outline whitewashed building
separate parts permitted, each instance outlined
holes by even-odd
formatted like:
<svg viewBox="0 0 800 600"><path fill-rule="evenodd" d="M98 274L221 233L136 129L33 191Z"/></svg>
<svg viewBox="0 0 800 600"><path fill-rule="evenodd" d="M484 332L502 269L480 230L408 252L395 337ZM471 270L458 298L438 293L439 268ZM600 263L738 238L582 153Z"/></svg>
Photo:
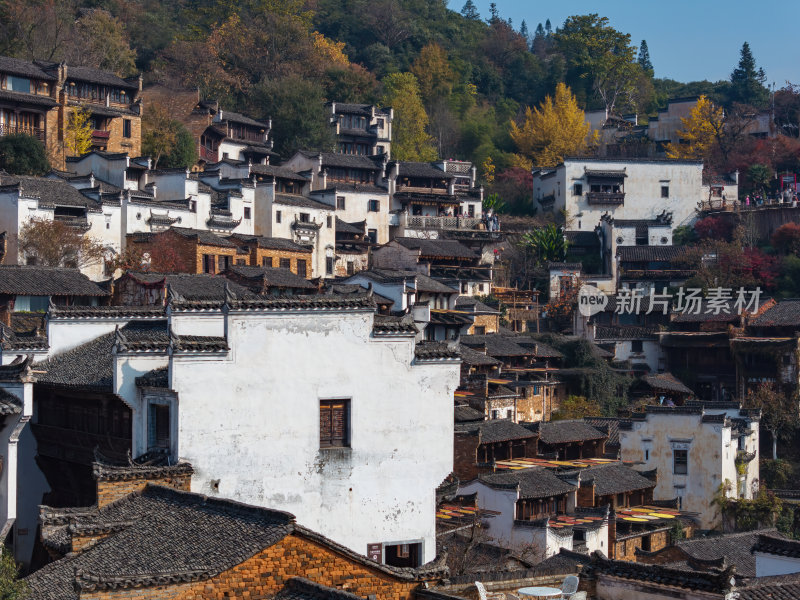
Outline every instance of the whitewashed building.
<svg viewBox="0 0 800 600"><path fill-rule="evenodd" d="M615 219L632 220L654 219L665 211L672 214L672 228L691 224L695 218L697 209L703 199L702 161L655 159L567 158L555 168L537 168L533 170L533 206L538 210L555 213L566 211L570 231L594 231L603 216L607 214Z"/></svg>
<svg viewBox="0 0 800 600"><path fill-rule="evenodd" d="M718 508L711 503L722 485L727 497L751 499L757 494L759 482L759 411L741 409L739 403L727 402L690 403L681 407L648 406L646 412L619 423L620 459L641 464L643 470L657 469L658 477L653 499L660 500L678 499L682 511L697 512L701 529L712 529L721 523Z"/></svg>
<svg viewBox="0 0 800 600"><path fill-rule="evenodd" d="M45 492L69 506L85 502L91 484L78 466L92 460L89 445L99 445L104 456L161 452L193 464L192 491L293 512L299 521L363 555L377 544L388 557L402 548L420 565L435 556L435 488L453 469L453 394L459 382L459 356L445 344L416 343L413 324L375 319L375 306L369 294L347 298L319 297L265 300L187 301L173 296L167 308L123 307L51 310L49 317L50 359L35 365L33 431L44 470L27 478L19 494L31 509L14 526L35 531L36 508ZM60 414L64 401L105 418L110 430L103 439ZM58 485L65 473L75 473L69 490ZM81 448L73 447L75 438L87 442Z"/></svg>

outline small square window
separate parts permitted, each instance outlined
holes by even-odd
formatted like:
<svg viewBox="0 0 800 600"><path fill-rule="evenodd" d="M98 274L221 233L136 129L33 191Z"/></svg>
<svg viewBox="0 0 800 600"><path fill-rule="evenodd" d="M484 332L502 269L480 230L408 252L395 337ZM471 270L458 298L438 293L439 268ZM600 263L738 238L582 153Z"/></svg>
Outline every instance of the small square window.
<svg viewBox="0 0 800 600"><path fill-rule="evenodd" d="M368 203L368 211L371 212L379 212L380 204L379 200L369 200Z"/></svg>
<svg viewBox="0 0 800 600"><path fill-rule="evenodd" d="M275 218L276 223L281 223L281 211L276 211Z"/></svg>
<svg viewBox="0 0 800 600"><path fill-rule="evenodd" d="M350 416L350 400L320 400L320 448L325 448L348 447L350 444L349 438Z"/></svg>
<svg viewBox="0 0 800 600"><path fill-rule="evenodd" d="M673 473L675 474L684 475L688 474L688 450L684 450L675 449L673 452L674 458Z"/></svg>
<svg viewBox="0 0 800 600"><path fill-rule="evenodd" d="M251 219L251 208L249 207L245 207L244 210L244 219L248 220Z"/></svg>
<svg viewBox="0 0 800 600"><path fill-rule="evenodd" d="M635 353L639 353L643 352L643 341L641 340L632 340L631 345L631 351Z"/></svg>
<svg viewBox="0 0 800 600"><path fill-rule="evenodd" d="M279 264L281 269L282 268L287 269L291 269L291 259L289 258L280 258Z"/></svg>
<svg viewBox="0 0 800 600"><path fill-rule="evenodd" d="M348 260L346 269L347 275L353 275L355 272L354 261L349 261Z"/></svg>
<svg viewBox="0 0 800 600"><path fill-rule="evenodd" d="M170 446L170 409L169 405L150 403L148 415L148 443L149 449L168 449Z"/></svg>
<svg viewBox="0 0 800 600"><path fill-rule="evenodd" d="M302 259L297 259L296 264L297 262L297 274L299 277L306 278L307 276L307 264L306 260Z"/></svg>
<svg viewBox="0 0 800 600"><path fill-rule="evenodd" d="M309 223L310 221L310 214L308 213L299 213L299 221L303 223Z"/></svg>
<svg viewBox="0 0 800 600"><path fill-rule="evenodd" d="M667 185L662 185L661 188L661 198L669 198L669 186Z"/></svg>
<svg viewBox="0 0 800 600"><path fill-rule="evenodd" d="M369 229L367 235L367 237L372 244L377 244L377 230L375 229Z"/></svg>
<svg viewBox="0 0 800 600"><path fill-rule="evenodd" d="M337 196L336 199L336 208L339 210L345 210L345 197L343 196Z"/></svg>
<svg viewBox="0 0 800 600"><path fill-rule="evenodd" d="M262 257L262 267L267 268L272 268L273 264L273 260L272 257L264 256L266 257Z"/></svg>
<svg viewBox="0 0 800 600"><path fill-rule="evenodd" d="M326 275L332 275L334 272L334 257L326 257Z"/></svg>
<svg viewBox="0 0 800 600"><path fill-rule="evenodd" d="M583 187L581 183L575 183L573 189L573 195L576 196L581 196Z"/></svg>
<svg viewBox="0 0 800 600"><path fill-rule="evenodd" d="M127 138L131 138L132 136L132 129L131 120L129 119L124 119L123 122L123 137Z"/></svg>
<svg viewBox="0 0 800 600"><path fill-rule="evenodd" d="M333 220L331 216L327 216L326 219L326 224L327 228L332 228L332 226Z"/></svg>

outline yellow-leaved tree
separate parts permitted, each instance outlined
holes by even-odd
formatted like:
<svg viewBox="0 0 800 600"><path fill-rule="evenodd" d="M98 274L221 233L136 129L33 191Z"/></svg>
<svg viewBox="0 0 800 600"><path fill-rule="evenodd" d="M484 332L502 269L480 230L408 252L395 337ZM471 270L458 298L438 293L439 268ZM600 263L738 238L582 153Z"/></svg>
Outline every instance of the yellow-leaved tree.
<svg viewBox="0 0 800 600"><path fill-rule="evenodd" d="M438 98L448 97L451 93L455 76L449 64L446 52L439 44L431 43L422 48L419 55L411 66L410 71L417 78L421 94L424 100L428 105Z"/></svg>
<svg viewBox="0 0 800 600"><path fill-rule="evenodd" d="M715 140L721 133L724 127L725 118L723 109L714 105L705 95L700 95L696 105L691 111L689 117L680 119L684 128L677 132L682 142L677 144L670 143L665 146L666 156L671 159L686 159L695 160L706 159L709 155Z"/></svg>
<svg viewBox="0 0 800 600"><path fill-rule="evenodd" d="M526 108L525 119L521 127L512 121L510 134L518 149L516 164L529 169L532 165L546 167L556 166L566 156L578 154L586 151L596 140L597 135L589 136L590 126L570 89L563 83L558 83L554 98L547 96L537 109Z"/></svg>
<svg viewBox="0 0 800 600"><path fill-rule="evenodd" d="M88 108L84 106L75 107L70 111L67 119L65 137L65 144L68 155L73 156L80 156L90 151L92 144L92 137L93 125L91 121L91 114Z"/></svg>
<svg viewBox="0 0 800 600"><path fill-rule="evenodd" d="M344 51L345 42L339 42L330 39L315 30L312 34L315 50L324 58L337 65L343 66L347 66L351 63Z"/></svg>
<svg viewBox="0 0 800 600"><path fill-rule="evenodd" d="M397 160L426 162L436 160L437 152L432 139L426 130L429 120L421 98L418 81L412 73L392 73L383 78L384 94L382 105L392 107L394 111L392 143L392 157Z"/></svg>

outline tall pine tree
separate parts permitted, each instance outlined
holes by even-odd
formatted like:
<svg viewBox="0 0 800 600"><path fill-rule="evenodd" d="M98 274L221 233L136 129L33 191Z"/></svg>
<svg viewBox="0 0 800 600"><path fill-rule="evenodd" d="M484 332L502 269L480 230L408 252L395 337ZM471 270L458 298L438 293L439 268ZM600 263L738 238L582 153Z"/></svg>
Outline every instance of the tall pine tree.
<svg viewBox="0 0 800 600"><path fill-rule="evenodd" d="M461 11L462 16L468 19L473 20L480 20L480 15L475 4L474 4L473 0L467 0L463 7Z"/></svg>
<svg viewBox="0 0 800 600"><path fill-rule="evenodd" d="M548 37L552 34L552 28L550 20L549 21L549 17L546 21L545 26L545 30Z"/></svg>
<svg viewBox="0 0 800 600"><path fill-rule="evenodd" d="M637 62L642 69L651 77L654 75L654 69L650 58L648 46L646 40L641 41L640 49Z"/></svg>
<svg viewBox="0 0 800 600"><path fill-rule="evenodd" d="M525 20L523 18L520 28L519 32L522 37L526 40L526 43L529 39L529 33L527 25Z"/></svg>
<svg viewBox="0 0 800 600"><path fill-rule="evenodd" d="M767 104L769 93L764 86L766 76L762 68L757 67L748 42L744 42L740 52L740 60L738 65L731 74L731 101L763 108Z"/></svg>

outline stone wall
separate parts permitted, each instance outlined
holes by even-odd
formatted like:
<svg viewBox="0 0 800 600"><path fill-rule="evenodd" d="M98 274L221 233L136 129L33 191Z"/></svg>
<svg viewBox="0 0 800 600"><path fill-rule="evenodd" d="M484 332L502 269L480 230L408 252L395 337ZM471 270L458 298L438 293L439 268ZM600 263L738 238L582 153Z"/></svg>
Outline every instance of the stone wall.
<svg viewBox="0 0 800 600"><path fill-rule="evenodd" d="M455 474L463 481L474 479L480 472L476 464L478 443L478 435L468 435L456 433L454 440L454 462L453 469Z"/></svg>

